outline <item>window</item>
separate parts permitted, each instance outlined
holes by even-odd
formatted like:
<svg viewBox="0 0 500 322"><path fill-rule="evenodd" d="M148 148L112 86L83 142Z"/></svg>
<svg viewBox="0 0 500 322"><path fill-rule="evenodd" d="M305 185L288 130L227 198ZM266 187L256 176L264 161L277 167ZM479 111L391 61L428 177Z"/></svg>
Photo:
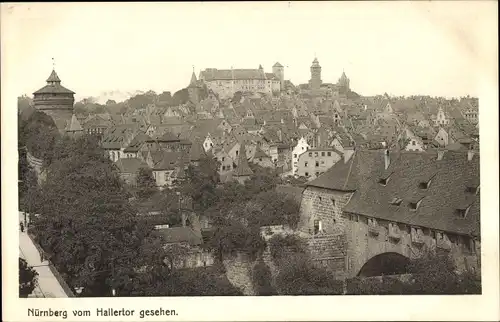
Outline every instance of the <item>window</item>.
<svg viewBox="0 0 500 322"><path fill-rule="evenodd" d="M309 157L312 157L312 152L309 152L308 156L309 154Z"/></svg>
<svg viewBox="0 0 500 322"><path fill-rule="evenodd" d="M315 152L315 155L313 156L317 157L318 156L318 152Z"/></svg>
<svg viewBox="0 0 500 322"><path fill-rule="evenodd" d="M236 156L238 156L239 151L237 149L236 152Z"/></svg>
<svg viewBox="0 0 500 322"><path fill-rule="evenodd" d="M221 161L225 161L225 157L223 157L222 156Z"/></svg>
<svg viewBox="0 0 500 322"><path fill-rule="evenodd" d="M297 158L297 154L294 154L294 158Z"/></svg>
<svg viewBox="0 0 500 322"><path fill-rule="evenodd" d="M464 218L465 219L467 215L470 208L470 206L466 207L468 208L462 209L456 209L457 216L458 215L460 218Z"/></svg>
<svg viewBox="0 0 500 322"><path fill-rule="evenodd" d="M316 172L316 176L319 176L319 172Z"/></svg>
<svg viewBox="0 0 500 322"><path fill-rule="evenodd" d="M321 152L321 156L325 156L325 152Z"/></svg>
<svg viewBox="0 0 500 322"><path fill-rule="evenodd" d="M325 161L321 161L322 166L324 163L325 165Z"/></svg>
<svg viewBox="0 0 500 322"><path fill-rule="evenodd" d="M378 181L381 185L386 186L388 181L388 178L380 178L382 179L378 179L380 180Z"/></svg>
<svg viewBox="0 0 500 322"><path fill-rule="evenodd" d="M305 172L305 176L308 177L309 177L309 173L307 172Z"/></svg>
<svg viewBox="0 0 500 322"><path fill-rule="evenodd" d="M409 206L410 210L415 211L416 211L420 203L420 201L411 201L413 202L409 202Z"/></svg>
<svg viewBox="0 0 500 322"><path fill-rule="evenodd" d="M316 161L315 164L316 167L320 166L319 165L319 161Z"/></svg>
<svg viewBox="0 0 500 322"><path fill-rule="evenodd" d="M336 204L336 200L333 198L331 198L332 205L335 206Z"/></svg>
<svg viewBox="0 0 500 322"><path fill-rule="evenodd" d="M396 198L393 198L391 202L390 203L390 204L398 206L401 204L402 200L403 199L399 198L395 197Z"/></svg>
<svg viewBox="0 0 500 322"><path fill-rule="evenodd" d="M308 162L306 162L308 161L304 162L304 166L307 167L308 166Z"/></svg>
<svg viewBox="0 0 500 322"><path fill-rule="evenodd" d="M331 156L331 152L327 152L327 156Z"/></svg>
<svg viewBox="0 0 500 322"><path fill-rule="evenodd" d="M412 142L413 147L415 144L416 146L416 143L414 139Z"/></svg>
<svg viewBox="0 0 500 322"><path fill-rule="evenodd" d="M314 233L315 235L321 232L322 232L322 222L319 220L314 220L314 224L313 229L314 227Z"/></svg>
<svg viewBox="0 0 500 322"><path fill-rule="evenodd" d="M169 180L169 176L168 172L165 172L164 175L164 180L167 181Z"/></svg>

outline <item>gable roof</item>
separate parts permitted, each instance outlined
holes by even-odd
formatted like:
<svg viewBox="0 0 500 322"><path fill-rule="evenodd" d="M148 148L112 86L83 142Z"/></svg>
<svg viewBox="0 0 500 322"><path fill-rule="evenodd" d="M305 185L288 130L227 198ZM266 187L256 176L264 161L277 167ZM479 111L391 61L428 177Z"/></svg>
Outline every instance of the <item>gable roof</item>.
<svg viewBox="0 0 500 322"><path fill-rule="evenodd" d="M340 161L324 174L306 185L341 191L354 191L352 198L343 210L349 213L354 213L406 224L425 227L462 234L479 235L479 195L472 195L466 191L465 186L471 180L479 177L479 156L475 155L470 162L467 158L467 152L447 151L441 160L437 160L437 152L409 152L403 151L390 154L391 163L388 169L384 170L384 157L382 151L356 151L347 164ZM468 204L471 208L466 218L462 218L455 213L462 206L465 199L472 201ZM419 184L430 179L431 177L431 182L427 189L422 189ZM408 203L420 201L417 210L411 210ZM396 197L404 201L398 206L389 203ZM388 179L383 186L379 181L385 175Z"/></svg>
<svg viewBox="0 0 500 322"><path fill-rule="evenodd" d="M138 158L119 158L115 163L121 173L128 173L133 174L138 173L140 168L146 168L149 166L144 161Z"/></svg>

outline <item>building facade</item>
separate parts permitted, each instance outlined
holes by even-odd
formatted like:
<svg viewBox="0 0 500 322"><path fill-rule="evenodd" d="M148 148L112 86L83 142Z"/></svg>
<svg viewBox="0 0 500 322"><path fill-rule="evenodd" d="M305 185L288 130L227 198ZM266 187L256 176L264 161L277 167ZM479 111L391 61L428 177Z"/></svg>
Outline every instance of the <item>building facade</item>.
<svg viewBox="0 0 500 322"><path fill-rule="evenodd" d="M308 180L312 180L318 177L332 167L335 163L341 159L341 155L335 149L329 148L315 148L307 150L308 151L299 155L297 167L297 171L296 175L299 177L304 177L308 179Z"/></svg>
<svg viewBox="0 0 500 322"><path fill-rule="evenodd" d="M200 72L199 79L206 84L207 88L217 94L221 99L233 97L234 93L239 92L254 92L263 93L269 95L279 95L280 92L284 85L284 68L281 64L277 63L273 66L273 73L266 73L261 65L258 69L226 69L222 70L213 68L208 68Z"/></svg>

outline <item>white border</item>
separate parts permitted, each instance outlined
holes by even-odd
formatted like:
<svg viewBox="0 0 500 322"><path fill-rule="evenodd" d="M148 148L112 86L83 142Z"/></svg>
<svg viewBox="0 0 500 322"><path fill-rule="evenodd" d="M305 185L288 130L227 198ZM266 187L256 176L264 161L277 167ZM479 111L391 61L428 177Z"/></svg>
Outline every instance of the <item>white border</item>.
<svg viewBox="0 0 500 322"><path fill-rule="evenodd" d="M476 52L478 59L478 83L480 107L481 162L482 260L483 292L482 296L321 296L299 297L231 297L207 298L120 298L96 299L18 299L17 292L18 234L17 197L16 100L18 93L12 92L13 67L9 63L13 58L5 44L16 38L16 31L9 28L14 26L12 19L5 13L7 4L3 3L1 25L2 83L2 107L1 112L2 134L2 265L3 319L7 321L57 321L57 318L27 318L27 307L62 309L88 309L95 311L96 307L112 307L118 309L124 307L138 311L147 308L156 309L160 307L174 309L180 314L175 317L147 318L152 321L178 320L183 321L235 321L264 320L268 321L283 320L294 321L317 320L385 320L454 320L458 321L475 320L499 320L499 275L498 230L499 226L498 189L498 49L497 28L485 30L479 48L483 52ZM99 318L94 315L89 318L73 318L69 316L67 321L123 321L142 320L137 316L130 318ZM492 17L497 21L497 11L492 7ZM477 4L471 0L471 6Z"/></svg>

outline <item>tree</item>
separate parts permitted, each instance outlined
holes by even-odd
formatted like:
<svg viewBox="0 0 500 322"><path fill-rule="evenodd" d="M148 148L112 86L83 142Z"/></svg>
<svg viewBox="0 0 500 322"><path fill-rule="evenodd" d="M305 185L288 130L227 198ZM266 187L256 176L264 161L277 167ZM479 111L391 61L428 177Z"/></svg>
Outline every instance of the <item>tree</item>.
<svg viewBox="0 0 500 322"><path fill-rule="evenodd" d="M31 294L38 284L38 272L28 265L26 259L19 258L19 297L27 298Z"/></svg>
<svg viewBox="0 0 500 322"><path fill-rule="evenodd" d="M208 157L204 157L199 161L199 165L197 167L190 165L186 172L186 181L181 188L182 195L191 196L194 210L203 210L212 207L217 201L216 187L219 181L218 168L218 163L215 159Z"/></svg>
<svg viewBox="0 0 500 322"><path fill-rule="evenodd" d="M47 178L42 187L39 215L34 222L33 231L43 249L51 255L51 259L61 274L65 276L69 285L83 287L87 290L87 294L97 296L110 296L110 283L119 278L118 274L122 267L128 267L137 255L136 251L147 233L147 228L137 220L133 209L128 202L128 196L122 185L117 171L94 140L89 137L83 137L75 141L61 141L56 158L47 167Z"/></svg>
<svg viewBox="0 0 500 322"><path fill-rule="evenodd" d="M157 191L156 184L152 174L152 170L148 168L140 168L137 177L137 190L139 199L146 199L150 197Z"/></svg>
<svg viewBox="0 0 500 322"><path fill-rule="evenodd" d="M278 294L272 285L272 275L269 267L263 260L259 260L253 268L252 274L252 278L253 284L256 290L257 295L263 296L276 295Z"/></svg>

